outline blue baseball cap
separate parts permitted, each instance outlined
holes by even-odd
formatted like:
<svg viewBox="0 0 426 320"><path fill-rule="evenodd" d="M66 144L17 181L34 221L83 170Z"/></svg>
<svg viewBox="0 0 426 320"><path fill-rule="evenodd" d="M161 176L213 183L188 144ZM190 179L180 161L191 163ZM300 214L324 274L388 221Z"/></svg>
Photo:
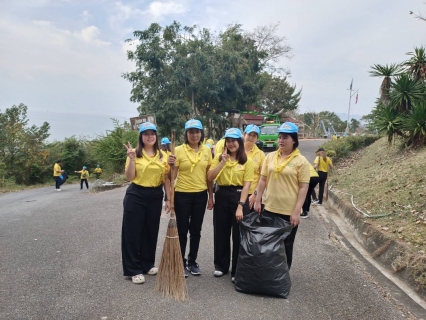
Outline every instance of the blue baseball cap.
<svg viewBox="0 0 426 320"><path fill-rule="evenodd" d="M241 129L235 128L231 128L227 130L226 130L225 134L225 138L233 138L235 139L242 138L242 134L240 130Z"/></svg>
<svg viewBox="0 0 426 320"><path fill-rule="evenodd" d="M169 144L172 142L166 137L165 137L161 139L161 143L162 145Z"/></svg>
<svg viewBox="0 0 426 320"><path fill-rule="evenodd" d="M253 124L249 124L245 129L244 132L247 134L251 134L249 133L254 132L259 136L260 132L260 131L259 127Z"/></svg>
<svg viewBox="0 0 426 320"><path fill-rule="evenodd" d="M298 133L298 126L295 124L291 122L285 122L278 128L278 132L281 133Z"/></svg>
<svg viewBox="0 0 426 320"><path fill-rule="evenodd" d="M86 168L86 166L83 166L84 171Z"/></svg>
<svg viewBox="0 0 426 320"><path fill-rule="evenodd" d="M185 130L192 129L197 129L202 130L203 128L201 121L194 119L189 119L185 124Z"/></svg>
<svg viewBox="0 0 426 320"><path fill-rule="evenodd" d="M207 143L204 145L208 147L211 148L211 145Z"/></svg>
<svg viewBox="0 0 426 320"><path fill-rule="evenodd" d="M147 130L152 130L156 132L157 130L156 126L153 123L149 122L144 122L140 124L139 128L139 132L141 133Z"/></svg>

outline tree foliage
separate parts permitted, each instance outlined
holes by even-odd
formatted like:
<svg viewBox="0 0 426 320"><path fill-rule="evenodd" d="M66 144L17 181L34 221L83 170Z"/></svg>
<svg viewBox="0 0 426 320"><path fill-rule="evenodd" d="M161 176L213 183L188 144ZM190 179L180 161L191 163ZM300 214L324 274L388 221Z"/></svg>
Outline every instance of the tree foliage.
<svg viewBox="0 0 426 320"><path fill-rule="evenodd" d="M157 23L152 23L148 29L134 32L134 39L127 40L137 43L136 49L128 52L128 59L135 63L137 69L122 76L132 84L131 100L140 103L138 110L141 114L155 113L161 135L169 135L172 128L177 130L177 135L181 136L185 121L191 118L198 118L209 128L212 118L219 127L228 121L232 113L246 111L248 106L261 106L263 101L268 100L268 109L281 110L295 107L300 99L300 92L294 93L296 87L288 85L285 78L266 76L264 70L280 57L290 54L291 48L284 43L285 39L275 36L276 26L263 29L257 29L252 33L245 33L239 24L230 25L223 31L217 34L213 33L208 29L201 29L196 26L183 28L177 21L163 28ZM274 86L284 90L281 96L271 91ZM284 101L285 97L291 100ZM269 85L269 89L263 90Z"/></svg>
<svg viewBox="0 0 426 320"><path fill-rule="evenodd" d="M13 177L17 183L30 184L45 180L52 175L47 175L48 170L51 169L48 160L49 152L44 149L44 142L49 136L50 125L45 121L42 126L38 127L34 125L30 127L28 125L27 111L28 109L26 105L21 103L17 107L16 105L6 109L4 113L0 113L0 162L4 163L5 177Z"/></svg>

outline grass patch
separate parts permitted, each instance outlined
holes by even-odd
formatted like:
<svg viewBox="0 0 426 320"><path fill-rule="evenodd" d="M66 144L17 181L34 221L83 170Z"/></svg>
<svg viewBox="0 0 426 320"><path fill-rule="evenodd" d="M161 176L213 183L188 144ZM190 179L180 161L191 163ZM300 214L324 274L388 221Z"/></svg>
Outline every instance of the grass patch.
<svg viewBox="0 0 426 320"><path fill-rule="evenodd" d="M397 140L393 145L388 146L386 138L381 138L367 147L360 149L341 159L335 163L335 169L330 173L329 182L336 189L353 195L355 205L362 211L369 215L392 214L385 217L370 219L366 218L368 222L391 237L406 244L412 252L412 256L408 257L397 268L413 268L416 275L416 281L423 286L426 287L426 225L426 147L418 149L405 149L402 142Z"/></svg>

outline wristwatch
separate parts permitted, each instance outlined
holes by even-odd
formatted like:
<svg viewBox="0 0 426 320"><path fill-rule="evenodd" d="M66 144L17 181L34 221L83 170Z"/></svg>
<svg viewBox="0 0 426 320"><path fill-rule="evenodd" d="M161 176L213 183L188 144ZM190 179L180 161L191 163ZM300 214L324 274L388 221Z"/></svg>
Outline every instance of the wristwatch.
<svg viewBox="0 0 426 320"><path fill-rule="evenodd" d="M245 203L240 201L237 203L243 207L245 206Z"/></svg>
<svg viewBox="0 0 426 320"><path fill-rule="evenodd" d="M256 195L258 194L256 190L253 192L255 196Z"/></svg>

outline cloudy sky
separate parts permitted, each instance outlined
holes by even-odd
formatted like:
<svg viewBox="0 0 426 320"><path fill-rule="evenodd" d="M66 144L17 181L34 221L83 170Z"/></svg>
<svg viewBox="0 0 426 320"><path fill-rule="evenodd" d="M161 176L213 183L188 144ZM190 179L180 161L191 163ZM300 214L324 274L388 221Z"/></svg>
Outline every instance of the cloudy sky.
<svg viewBox="0 0 426 320"><path fill-rule="evenodd" d="M28 106L30 122L40 126L45 120L51 124L51 140L60 140L71 135L93 137L112 128L111 117L123 121L137 115L137 105L129 101L131 85L122 78L120 74L134 69L133 63L127 61L126 54L128 47L124 40L132 37L133 30L145 30L153 21L165 26L176 20L183 25L197 25L216 31L223 30L228 24L239 23L249 30L259 26L279 23L279 35L285 36L293 50L294 58L281 60L280 65L291 70L290 82L303 90L300 112L326 110L344 114L348 114L349 94L348 88L353 77L353 89L360 91L358 105L352 99L351 114L364 115L369 113L378 94L380 79L369 77L368 71L372 65L400 62L407 58L406 53L426 43L426 22L414 18L409 11L419 14L426 14L425 0L362 0L357 1L339 0L256 0L170 0L145 1L109 0L0 0L0 111L23 102Z"/></svg>

